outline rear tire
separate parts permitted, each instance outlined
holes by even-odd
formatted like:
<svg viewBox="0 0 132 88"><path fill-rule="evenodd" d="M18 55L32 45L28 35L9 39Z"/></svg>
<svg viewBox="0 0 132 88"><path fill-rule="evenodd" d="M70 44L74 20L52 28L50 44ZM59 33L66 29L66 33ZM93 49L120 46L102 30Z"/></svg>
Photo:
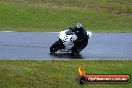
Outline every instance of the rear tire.
<svg viewBox="0 0 132 88"><path fill-rule="evenodd" d="M72 54L78 54L83 50L79 49L81 50L77 50L75 47L71 49Z"/></svg>
<svg viewBox="0 0 132 88"><path fill-rule="evenodd" d="M59 40L54 43L50 48L50 53L52 54L58 51L59 50L64 48L64 46L62 40L59 39Z"/></svg>

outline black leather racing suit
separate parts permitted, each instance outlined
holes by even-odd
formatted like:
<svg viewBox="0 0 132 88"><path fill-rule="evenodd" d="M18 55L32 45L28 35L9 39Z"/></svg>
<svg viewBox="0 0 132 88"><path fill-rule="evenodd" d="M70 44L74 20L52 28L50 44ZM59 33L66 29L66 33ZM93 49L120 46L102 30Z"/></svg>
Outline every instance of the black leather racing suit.
<svg viewBox="0 0 132 88"><path fill-rule="evenodd" d="M74 43L74 47L70 50L74 53L78 53L77 54L81 51L83 50L81 49L83 49L87 46L89 37L87 34L86 30L85 29L81 27L82 28L73 27L75 28L71 28L72 32L73 32L77 35L77 39Z"/></svg>

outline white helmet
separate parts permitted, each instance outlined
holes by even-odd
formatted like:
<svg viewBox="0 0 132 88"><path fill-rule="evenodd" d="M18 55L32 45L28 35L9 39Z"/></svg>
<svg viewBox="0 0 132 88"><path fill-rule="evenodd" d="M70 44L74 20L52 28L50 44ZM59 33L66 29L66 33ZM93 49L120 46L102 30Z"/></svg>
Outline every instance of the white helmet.
<svg viewBox="0 0 132 88"><path fill-rule="evenodd" d="M82 26L82 24L81 23L77 23L76 27L79 28L83 27Z"/></svg>

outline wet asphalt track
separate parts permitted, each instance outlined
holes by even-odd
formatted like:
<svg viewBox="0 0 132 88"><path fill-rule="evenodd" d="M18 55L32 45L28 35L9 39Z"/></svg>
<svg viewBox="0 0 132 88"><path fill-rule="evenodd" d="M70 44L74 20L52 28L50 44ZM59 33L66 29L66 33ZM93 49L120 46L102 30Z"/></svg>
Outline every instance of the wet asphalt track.
<svg viewBox="0 0 132 88"><path fill-rule="evenodd" d="M89 40L89 45L79 54L81 55L77 55L71 56L73 55L64 52L60 53L58 52L57 54L51 55L49 53L49 48L57 39L58 33L40 32L0 32L0 58L1 60L6 59L18 59L22 60L23 59L42 60L49 59L47 60L54 59L91 59L89 60L98 59L116 59L114 60L121 59L123 60L132 59L132 33L93 33L92 37Z"/></svg>

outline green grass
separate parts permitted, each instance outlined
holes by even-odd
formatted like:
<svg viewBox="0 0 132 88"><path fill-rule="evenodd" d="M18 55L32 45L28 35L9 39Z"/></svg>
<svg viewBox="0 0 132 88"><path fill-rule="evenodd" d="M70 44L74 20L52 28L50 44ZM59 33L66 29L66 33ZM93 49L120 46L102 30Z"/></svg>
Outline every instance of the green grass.
<svg viewBox="0 0 132 88"><path fill-rule="evenodd" d="M76 82L76 78L78 75L78 67L81 66L85 69L87 74L130 74L132 77L132 60L126 61L118 61L106 60L108 61L98 60L94 61L90 60L91 61L83 60L65 60L59 61L61 60L40 61L22 60L10 60L1 60L0 63L0 88L132 88L132 83L126 84L90 84L80 85Z"/></svg>
<svg viewBox="0 0 132 88"><path fill-rule="evenodd" d="M132 1L130 0L11 0L1 0L0 3L0 31L49 31L59 31L68 27L73 26L78 22L82 22L84 25L84 27L94 32L132 32Z"/></svg>

